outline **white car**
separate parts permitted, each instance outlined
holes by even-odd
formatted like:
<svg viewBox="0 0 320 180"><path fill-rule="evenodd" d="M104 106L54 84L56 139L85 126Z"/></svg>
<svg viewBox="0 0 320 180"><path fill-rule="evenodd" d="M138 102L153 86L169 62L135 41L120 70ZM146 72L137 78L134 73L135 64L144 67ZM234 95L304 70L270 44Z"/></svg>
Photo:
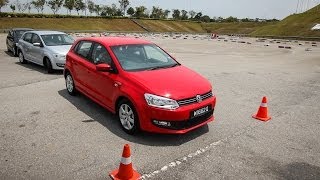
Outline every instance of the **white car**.
<svg viewBox="0 0 320 180"><path fill-rule="evenodd" d="M66 55L71 47L74 41L72 37L62 32L54 31L28 31L23 34L18 43L18 51L19 61L22 63L31 62L45 67L48 73L52 73L55 70L63 70L66 60Z"/></svg>

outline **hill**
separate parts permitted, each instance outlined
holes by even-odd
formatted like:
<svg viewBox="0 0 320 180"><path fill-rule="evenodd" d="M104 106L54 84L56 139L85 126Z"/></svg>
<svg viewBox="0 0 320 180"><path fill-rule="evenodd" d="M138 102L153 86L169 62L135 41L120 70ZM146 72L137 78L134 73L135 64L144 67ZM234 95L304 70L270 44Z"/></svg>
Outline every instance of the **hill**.
<svg viewBox="0 0 320 180"><path fill-rule="evenodd" d="M311 29L315 24L320 23L320 5L317 6L303 13L290 15L281 21L275 24L269 25L259 28L255 31L251 33L251 35L258 36L263 36L267 35L276 36L295 36L316 37L320 37L320 31L311 31Z"/></svg>

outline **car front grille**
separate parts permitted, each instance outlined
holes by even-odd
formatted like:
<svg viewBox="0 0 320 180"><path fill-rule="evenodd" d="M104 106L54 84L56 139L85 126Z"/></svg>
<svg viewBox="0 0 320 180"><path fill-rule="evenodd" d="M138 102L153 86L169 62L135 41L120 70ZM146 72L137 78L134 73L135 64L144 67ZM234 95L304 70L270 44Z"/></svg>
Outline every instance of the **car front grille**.
<svg viewBox="0 0 320 180"><path fill-rule="evenodd" d="M192 104L197 102L196 95L195 97L179 100L177 101L180 107L181 106ZM210 92L208 92L204 94L202 94L200 95L202 100L208 99L209 98L213 96L213 94L211 90Z"/></svg>

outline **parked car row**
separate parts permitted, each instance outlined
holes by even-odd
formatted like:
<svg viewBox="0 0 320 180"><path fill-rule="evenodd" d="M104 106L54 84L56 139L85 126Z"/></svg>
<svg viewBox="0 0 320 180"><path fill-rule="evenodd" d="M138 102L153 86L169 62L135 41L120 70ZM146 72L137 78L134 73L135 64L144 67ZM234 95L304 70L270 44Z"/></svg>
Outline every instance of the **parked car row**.
<svg viewBox="0 0 320 180"><path fill-rule="evenodd" d="M153 43L141 39L122 37L91 37L78 39L73 44L73 39L63 33L51 31L27 31L22 36L19 41L17 49L21 63L28 61L45 66L49 72L53 69L64 69L64 74L67 92L71 95L75 95L80 92L105 108L118 116L118 121L125 132L129 134L133 134L140 130L161 133L182 134L202 126L214 120L213 114L216 102L216 98L212 91L212 87L210 82L197 73L182 65L160 47Z"/></svg>

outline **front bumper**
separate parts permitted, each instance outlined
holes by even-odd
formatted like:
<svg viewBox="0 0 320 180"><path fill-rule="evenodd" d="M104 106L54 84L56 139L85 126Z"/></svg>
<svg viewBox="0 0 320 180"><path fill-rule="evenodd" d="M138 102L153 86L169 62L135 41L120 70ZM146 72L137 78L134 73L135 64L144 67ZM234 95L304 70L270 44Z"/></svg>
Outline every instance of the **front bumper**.
<svg viewBox="0 0 320 180"><path fill-rule="evenodd" d="M183 134L202 126L214 120L213 114L215 106L216 101L216 97L214 96L205 100L200 103L194 103L186 106L182 106L175 110L168 110L152 107L146 105L139 110L140 126L142 130L150 132L172 134ZM191 119L191 112L206 106L210 106L211 108L208 112L200 116ZM170 126L163 126L158 124L153 121L160 122L166 122L170 124Z"/></svg>

